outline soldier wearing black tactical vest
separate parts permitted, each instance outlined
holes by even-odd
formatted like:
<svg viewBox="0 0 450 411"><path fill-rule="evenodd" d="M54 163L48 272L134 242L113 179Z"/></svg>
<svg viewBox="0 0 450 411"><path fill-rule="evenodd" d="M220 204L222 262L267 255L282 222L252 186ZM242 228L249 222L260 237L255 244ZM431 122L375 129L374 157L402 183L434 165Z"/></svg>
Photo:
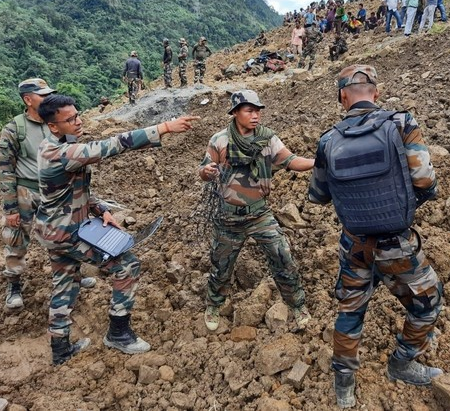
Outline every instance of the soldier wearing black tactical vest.
<svg viewBox="0 0 450 411"><path fill-rule="evenodd" d="M351 409L355 404L355 372L360 366L358 350L364 319L369 302L379 283L383 282L404 307L407 313L403 329L397 336L397 346L388 361L387 378L415 385L430 385L432 378L442 374L442 370L420 364L414 360L426 351L433 337L433 330L442 306L442 284L423 253L419 233L411 227L416 208L436 195L436 179L429 153L417 122L409 112L389 112L374 104L379 96L375 67L364 65L353 65L343 69L338 76L338 99L347 112L345 119L321 136L309 191L310 200L320 204L332 202L343 228L339 245L340 268L334 293L339 302L338 316L335 324L332 366L335 372L335 388L338 407Z"/></svg>

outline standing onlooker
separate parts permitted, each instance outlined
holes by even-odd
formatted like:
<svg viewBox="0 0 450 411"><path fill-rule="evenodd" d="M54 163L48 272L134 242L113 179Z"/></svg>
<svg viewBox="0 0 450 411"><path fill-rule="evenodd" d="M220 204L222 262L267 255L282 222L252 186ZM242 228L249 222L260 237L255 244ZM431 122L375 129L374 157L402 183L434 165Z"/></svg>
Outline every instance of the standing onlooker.
<svg viewBox="0 0 450 411"><path fill-rule="evenodd" d="M400 16L402 24L402 26L403 28L406 24L406 15L408 4L408 0L402 0L402 4L400 12Z"/></svg>
<svg viewBox="0 0 450 411"><path fill-rule="evenodd" d="M426 0L426 6L424 9L420 23L419 29L419 33L421 33L424 27L427 20L428 20L428 25L427 30L431 29L432 26L434 21L434 15L437 5L437 0Z"/></svg>
<svg viewBox="0 0 450 411"><path fill-rule="evenodd" d="M291 40L291 44L292 50L294 54L300 55L302 52L303 39L305 35L305 31L303 27L302 28L300 22L297 22L292 32Z"/></svg>
<svg viewBox="0 0 450 411"><path fill-rule="evenodd" d="M186 71L187 67L188 49L187 43L185 39L184 38L180 38L179 40L179 44L180 48L178 56L179 65L179 69L180 87L187 87L187 76Z"/></svg>
<svg viewBox="0 0 450 411"><path fill-rule="evenodd" d="M203 83L204 76L206 71L206 58L210 56L212 53L208 46L206 45L207 39L202 36L197 43L193 48L192 52L192 56L194 60L194 84L198 83Z"/></svg>
<svg viewBox="0 0 450 411"><path fill-rule="evenodd" d="M143 74L142 65L135 50L132 50L130 55L125 64L123 72L123 81L127 82L128 88L128 94L130 101L130 103L134 104L141 83L143 79Z"/></svg>
<svg viewBox="0 0 450 411"><path fill-rule="evenodd" d="M163 41L164 51L163 57L164 75L164 83L166 88L171 88L172 86L172 61L173 55L172 50L169 44L169 41L166 37Z"/></svg>
<svg viewBox="0 0 450 411"><path fill-rule="evenodd" d="M398 4L397 0L387 0L386 27L386 31L390 36L391 28L391 20L392 16L394 16L396 20L397 24L397 29L401 29L402 23L398 9L397 11Z"/></svg>
<svg viewBox="0 0 450 411"><path fill-rule="evenodd" d="M419 2L419 0L407 0L406 21L405 28L404 32L405 36L410 36L415 19Z"/></svg>
<svg viewBox="0 0 450 411"><path fill-rule="evenodd" d="M376 13L377 19L378 21L382 21L382 20L386 15L387 11L387 7L386 2L387 1L383 0L379 6Z"/></svg>
<svg viewBox="0 0 450 411"><path fill-rule="evenodd" d="M447 22L446 8L445 7L444 0L438 0L437 3L437 8L440 12L440 20L443 22Z"/></svg>
<svg viewBox="0 0 450 411"><path fill-rule="evenodd" d="M434 327L442 307L442 284L424 254L419 233L411 227L416 208L436 195L436 179L428 150L416 121L409 112L387 112L375 104L379 96L375 67L364 65L353 65L343 69L338 76L338 100L347 112L344 120L322 135L319 142L309 193L310 201L321 204L332 202L343 228L339 243L339 271L334 293L339 303L333 338L334 346L332 365L335 375L335 389L338 406L343 409L355 406L355 372L360 367L359 348L365 315L370 301L381 281L407 311L402 331L397 334L397 345L387 361L387 378L419 386L430 385L433 378L442 374L442 370L418 363L415 359L427 350L433 337Z"/></svg>
<svg viewBox="0 0 450 411"><path fill-rule="evenodd" d="M341 32L342 20L346 14L345 13L345 9L342 0L337 0L336 3L335 19L334 22L337 36L338 34L339 36Z"/></svg>

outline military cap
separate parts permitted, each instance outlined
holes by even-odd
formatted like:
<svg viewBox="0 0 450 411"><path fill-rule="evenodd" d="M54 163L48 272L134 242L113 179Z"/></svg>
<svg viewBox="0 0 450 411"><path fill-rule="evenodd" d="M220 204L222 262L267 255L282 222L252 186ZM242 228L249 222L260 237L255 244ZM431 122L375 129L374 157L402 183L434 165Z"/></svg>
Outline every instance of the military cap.
<svg viewBox="0 0 450 411"><path fill-rule="evenodd" d="M180 44L186 44L186 42L185 38L180 38L179 41Z"/></svg>
<svg viewBox="0 0 450 411"><path fill-rule="evenodd" d="M235 109L244 104L250 104L259 108L266 108L260 101L258 96L256 92L246 89L248 90L241 90L234 92L231 96L231 108L228 112L228 114L232 114Z"/></svg>
<svg viewBox="0 0 450 411"><path fill-rule="evenodd" d="M372 84L376 86L377 82L377 72L373 66L365 65L352 65L345 68L339 73L338 80L338 86L339 90L352 84L360 84L362 81L354 80L354 76L358 73L361 73L365 75L368 81L362 83L368 83Z"/></svg>
<svg viewBox="0 0 450 411"><path fill-rule="evenodd" d="M199 38L199 42L204 42L208 40L203 36Z"/></svg>
<svg viewBox="0 0 450 411"><path fill-rule="evenodd" d="M137 57L137 51L134 50L130 52L130 57Z"/></svg>
<svg viewBox="0 0 450 411"><path fill-rule="evenodd" d="M40 95L45 95L50 94L56 91L56 90L50 88L45 80L38 78L31 78L33 79L28 79L21 82L18 87L19 93L20 94L32 93Z"/></svg>

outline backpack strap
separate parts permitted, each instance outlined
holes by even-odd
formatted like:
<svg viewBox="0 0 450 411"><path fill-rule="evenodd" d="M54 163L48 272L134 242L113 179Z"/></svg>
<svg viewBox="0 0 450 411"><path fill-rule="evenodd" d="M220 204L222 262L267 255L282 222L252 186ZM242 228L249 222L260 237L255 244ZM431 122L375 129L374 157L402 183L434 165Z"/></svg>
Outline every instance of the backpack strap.
<svg viewBox="0 0 450 411"><path fill-rule="evenodd" d="M363 135L377 129L387 120L397 113L397 111L378 110L376 114L375 122L369 124L365 124L368 116L374 114L371 112L355 117L349 117L344 120L333 127L335 129L341 134L346 137L355 137Z"/></svg>
<svg viewBox="0 0 450 411"><path fill-rule="evenodd" d="M19 148L20 154L21 157L26 158L27 156L27 152L25 146L23 142L26 138L26 128L25 115L21 114L14 117L14 120L16 124L17 134L17 140L19 144Z"/></svg>

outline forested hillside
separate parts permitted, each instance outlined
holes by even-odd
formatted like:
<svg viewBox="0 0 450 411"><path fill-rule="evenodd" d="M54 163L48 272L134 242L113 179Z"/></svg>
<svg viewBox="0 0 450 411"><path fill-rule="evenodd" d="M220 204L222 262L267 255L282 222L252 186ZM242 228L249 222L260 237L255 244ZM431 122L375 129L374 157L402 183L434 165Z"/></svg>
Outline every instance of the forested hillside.
<svg viewBox="0 0 450 411"><path fill-rule="evenodd" d="M281 17L262 0L55 0L0 0L0 19L3 28L0 33L0 125L20 110L20 100L17 94L17 83L23 79L36 76L44 78L59 91L74 96L83 109L96 104L101 95L111 96L123 89L120 79L124 61L131 49L137 50L144 66L146 79L153 79L161 73L162 38L167 37L176 52L178 38L185 37L190 45L194 44L200 35L207 37L210 47L215 50L246 40L256 35L259 30L273 27L281 23Z"/></svg>

